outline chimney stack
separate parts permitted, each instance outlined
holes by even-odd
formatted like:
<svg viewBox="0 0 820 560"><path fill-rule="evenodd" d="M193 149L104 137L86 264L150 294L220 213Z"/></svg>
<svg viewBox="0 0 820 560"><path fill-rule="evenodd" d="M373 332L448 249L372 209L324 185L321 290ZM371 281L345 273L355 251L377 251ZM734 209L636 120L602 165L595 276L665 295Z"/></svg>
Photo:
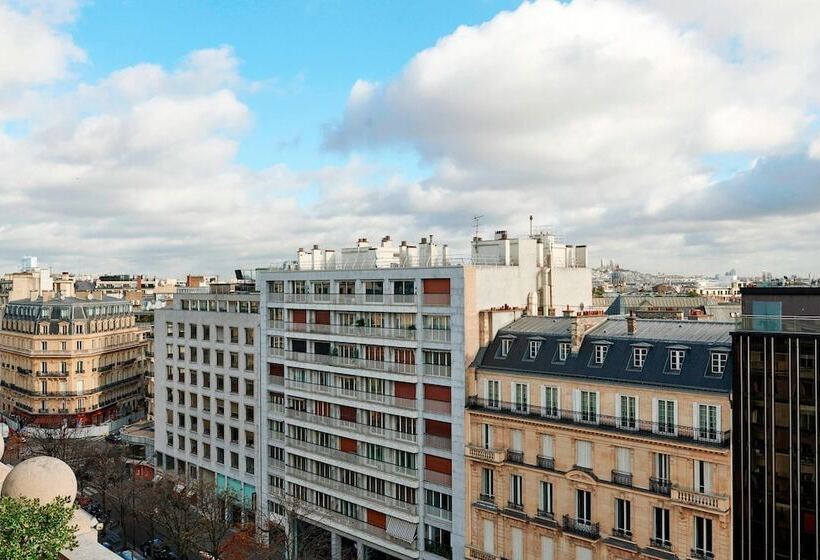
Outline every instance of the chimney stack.
<svg viewBox="0 0 820 560"><path fill-rule="evenodd" d="M637 322L637 318L634 312L630 312L630 315L626 318L627 326L627 333L630 335L634 335L636 331Z"/></svg>

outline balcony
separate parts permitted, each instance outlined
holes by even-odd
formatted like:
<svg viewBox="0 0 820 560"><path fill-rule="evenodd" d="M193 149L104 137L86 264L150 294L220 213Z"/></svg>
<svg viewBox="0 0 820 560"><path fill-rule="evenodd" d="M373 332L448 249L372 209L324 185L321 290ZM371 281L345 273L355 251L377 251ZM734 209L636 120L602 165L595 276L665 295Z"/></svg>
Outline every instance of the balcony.
<svg viewBox="0 0 820 560"><path fill-rule="evenodd" d="M67 371L37 371L36 374L37 377L67 377L70 373Z"/></svg>
<svg viewBox="0 0 820 560"><path fill-rule="evenodd" d="M388 406L412 410L416 410L416 400L369 392L350 389L338 386L322 385L288 379L284 383L290 389L308 392L314 395L317 393L344 399L352 399L363 402Z"/></svg>
<svg viewBox="0 0 820 560"><path fill-rule="evenodd" d="M524 455L523 451L514 451L508 449L506 453L506 461L511 463L524 464Z"/></svg>
<svg viewBox="0 0 820 560"><path fill-rule="evenodd" d="M536 516L540 519L554 522L554 512L549 512L544 510L538 509L537 512Z"/></svg>
<svg viewBox="0 0 820 560"><path fill-rule="evenodd" d="M448 416L451 414L451 403L446 401L440 401L425 399L424 402L424 411L426 412Z"/></svg>
<svg viewBox="0 0 820 560"><path fill-rule="evenodd" d="M300 333L342 336L360 338L373 338L410 341L417 341L417 330L413 328L397 328L343 325L332 325L312 323L304 323L269 321L269 323L281 323L277 330L286 330L292 333Z"/></svg>
<svg viewBox="0 0 820 560"><path fill-rule="evenodd" d="M622 528L612 528L611 534L614 537L625 540L632 540L632 535L631 530Z"/></svg>
<svg viewBox="0 0 820 560"><path fill-rule="evenodd" d="M713 551L704 549L696 548L691 548L689 557L693 560L714 560L715 556Z"/></svg>
<svg viewBox="0 0 820 560"><path fill-rule="evenodd" d="M538 455L537 458L537 467L548 470L555 470L555 465L553 457L549 457Z"/></svg>
<svg viewBox="0 0 820 560"><path fill-rule="evenodd" d="M495 505L495 496L488 494L481 493L479 496L479 501L484 503L489 504Z"/></svg>
<svg viewBox="0 0 820 560"><path fill-rule="evenodd" d="M273 414L279 416L283 416L285 413L285 408L284 403L268 403L267 408L269 414Z"/></svg>
<svg viewBox="0 0 820 560"><path fill-rule="evenodd" d="M522 512L524 511L524 507L522 503L520 503L512 501L508 501L507 504L506 509L511 510L517 512Z"/></svg>
<svg viewBox="0 0 820 560"><path fill-rule="evenodd" d="M423 329L422 334L422 340L426 342L441 343L451 343L451 331L442 329Z"/></svg>
<svg viewBox="0 0 820 560"><path fill-rule="evenodd" d="M470 458L498 464L503 463L506 458L506 451L502 449L490 449L475 445L468 445L466 448L466 456Z"/></svg>
<svg viewBox="0 0 820 560"><path fill-rule="evenodd" d="M418 512L417 505L409 503L356 486L345 484L339 481L289 466L285 469L288 475L308 483L311 487L320 486L326 489L334 491L343 495L356 496L368 502L372 505L385 506L392 508L411 516L417 516Z"/></svg>
<svg viewBox="0 0 820 560"><path fill-rule="evenodd" d="M672 547L671 543L668 539L664 539L653 537L650 540L650 545L654 548L661 550L667 551L671 551Z"/></svg>
<svg viewBox="0 0 820 560"><path fill-rule="evenodd" d="M612 479L612 483L617 485L631 487L632 485L633 477L631 473L627 473L614 470L611 473Z"/></svg>
<svg viewBox="0 0 820 560"><path fill-rule="evenodd" d="M436 555L449 560L452 560L452 549L451 545L440 543L426 539L425 540L425 551L429 552Z"/></svg>
<svg viewBox="0 0 820 560"><path fill-rule="evenodd" d="M728 448L731 440L731 429L720 433L704 431L688 426L665 424L634 419L629 425L624 424L621 417L596 414L588 414L564 409L546 408L509 402L487 400L476 396L469 396L465 408L504 415L518 416L553 424L562 424L583 426L600 431L608 431L632 434L637 438L652 438L669 439L711 447Z"/></svg>
<svg viewBox="0 0 820 560"><path fill-rule="evenodd" d="M494 554L489 553L485 552L479 548L474 546L467 546L467 557L471 560L499 560L499 557Z"/></svg>
<svg viewBox="0 0 820 560"><path fill-rule="evenodd" d="M396 441L401 441L405 443L414 444L418 444L418 438L417 434L406 433L382 427L370 425L328 416L324 416L294 409L287 409L286 412L287 417L308 422L312 424L317 424L354 432L361 435L379 438L395 444Z"/></svg>
<svg viewBox="0 0 820 560"><path fill-rule="evenodd" d="M424 436L424 446L436 449L443 450L448 452L452 450L452 440L448 438L426 434Z"/></svg>
<svg viewBox="0 0 820 560"><path fill-rule="evenodd" d="M671 492L671 482L667 479L662 479L651 477L649 481L649 490L654 493L667 496L670 496Z"/></svg>
<svg viewBox="0 0 820 560"><path fill-rule="evenodd" d="M291 351L286 351L282 353L286 359L292 361L311 364L315 364L347 368L381 371L389 373L412 375L416 374L416 365L394 362L381 361L311 353Z"/></svg>
<svg viewBox="0 0 820 560"><path fill-rule="evenodd" d="M676 486L671 487L671 498L674 502L697 509L702 510L719 513L725 513L729 511L730 505L730 500L728 496L702 493Z"/></svg>
<svg viewBox="0 0 820 560"><path fill-rule="evenodd" d="M451 378L451 366L449 365L427 364L423 364L423 373L425 376L443 378Z"/></svg>
<svg viewBox="0 0 820 560"><path fill-rule="evenodd" d="M563 515L563 530L572 534L586 538L596 540L600 538L599 523L593 523L589 521L575 518L568 515Z"/></svg>
<svg viewBox="0 0 820 560"><path fill-rule="evenodd" d="M416 306L419 296L412 294L365 294L361 293L351 294L299 294L287 293L282 295L281 301L285 303L306 304L360 305L391 305ZM269 294L270 297L279 294Z"/></svg>
<svg viewBox="0 0 820 560"><path fill-rule="evenodd" d="M737 331L793 333L801 333L814 334L820 332L820 317L806 316L768 316L744 315L739 318L737 325Z"/></svg>
<svg viewBox="0 0 820 560"><path fill-rule="evenodd" d="M429 504L425 504L424 509L426 515L432 517L442 520L447 521L452 521L452 511L443 509Z"/></svg>
<svg viewBox="0 0 820 560"><path fill-rule="evenodd" d="M367 468L372 469L380 473L386 473L405 477L417 483L417 470L414 468L403 466L374 458L370 458L353 452L348 452L290 438L288 438L287 446L316 454L317 456L324 457Z"/></svg>

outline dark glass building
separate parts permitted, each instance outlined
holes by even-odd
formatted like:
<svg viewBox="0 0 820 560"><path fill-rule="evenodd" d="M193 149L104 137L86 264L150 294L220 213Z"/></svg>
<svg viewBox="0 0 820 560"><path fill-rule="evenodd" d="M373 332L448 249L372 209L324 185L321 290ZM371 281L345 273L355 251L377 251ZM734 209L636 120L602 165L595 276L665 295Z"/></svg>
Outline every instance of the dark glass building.
<svg viewBox="0 0 820 560"><path fill-rule="evenodd" d="M734 547L735 558L744 560L819 559L817 506L818 502L818 341L820 337L820 288L798 287L772 288L745 288L741 291L743 316L737 331L733 335L734 371L733 395Z"/></svg>

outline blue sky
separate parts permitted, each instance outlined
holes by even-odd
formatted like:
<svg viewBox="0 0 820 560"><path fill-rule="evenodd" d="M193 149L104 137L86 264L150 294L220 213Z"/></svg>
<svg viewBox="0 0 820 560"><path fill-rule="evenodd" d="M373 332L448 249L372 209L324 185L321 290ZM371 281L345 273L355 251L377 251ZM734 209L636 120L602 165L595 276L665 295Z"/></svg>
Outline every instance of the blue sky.
<svg viewBox="0 0 820 560"><path fill-rule="evenodd" d="M76 43L88 53L89 62L79 68L82 79L93 82L120 68L143 62L154 62L170 68L193 50L230 45L241 62L242 77L259 83L259 90L241 95L253 113L253 128L242 139L238 162L259 169L280 161L300 169L344 162L344 156L321 149L321 128L341 114L352 84L359 78L379 82L395 77L411 57L462 25L474 25L487 21L502 10L515 8L520 2L494 0L400 1L207 1L108 0L88 3L70 28ZM378 155L381 164L399 166L409 174L417 175L417 156L402 150L382 150Z"/></svg>

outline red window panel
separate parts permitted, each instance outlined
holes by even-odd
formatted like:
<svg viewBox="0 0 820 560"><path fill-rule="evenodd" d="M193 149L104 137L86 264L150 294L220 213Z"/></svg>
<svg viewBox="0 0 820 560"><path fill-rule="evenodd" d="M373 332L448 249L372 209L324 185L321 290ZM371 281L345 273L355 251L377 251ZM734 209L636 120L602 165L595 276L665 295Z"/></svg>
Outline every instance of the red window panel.
<svg viewBox="0 0 820 560"><path fill-rule="evenodd" d="M326 310L318 310L314 312L315 320L316 324L326 325L330 325L330 311Z"/></svg>
<svg viewBox="0 0 820 560"><path fill-rule="evenodd" d="M451 438L451 423L427 419L425 419L425 432L431 435L449 439Z"/></svg>
<svg viewBox="0 0 820 560"><path fill-rule="evenodd" d="M367 523L374 526L384 529L386 528L386 516L384 513L376 511L371 509L367 509Z"/></svg>
<svg viewBox="0 0 820 560"><path fill-rule="evenodd" d="M432 471L447 474L452 474L452 468L451 461L447 459L425 454L424 456L425 460L425 468Z"/></svg>
<svg viewBox="0 0 820 560"><path fill-rule="evenodd" d="M292 312L292 323L306 323L306 314L307 316L306 310L302 309L293 309Z"/></svg>
<svg viewBox="0 0 820 560"><path fill-rule="evenodd" d="M394 382L394 393L396 397L416 400L416 385L411 383L401 382Z"/></svg>
<svg viewBox="0 0 820 560"><path fill-rule="evenodd" d="M284 376L284 365L277 363L269 363L269 374L271 375L280 377Z"/></svg>
<svg viewBox="0 0 820 560"><path fill-rule="evenodd" d="M343 437L340 437L340 447L341 451L349 453L357 453L357 440Z"/></svg>
<svg viewBox="0 0 820 560"><path fill-rule="evenodd" d="M426 400L430 400L446 402L451 402L451 391L450 387L430 384L424 384L424 397Z"/></svg>
<svg viewBox="0 0 820 560"><path fill-rule="evenodd" d="M352 407L344 406L340 406L340 418L345 421L356 422L356 409Z"/></svg>
<svg viewBox="0 0 820 560"><path fill-rule="evenodd" d="M423 285L424 293L429 294L450 294L450 278L443 278L441 279L423 279Z"/></svg>

